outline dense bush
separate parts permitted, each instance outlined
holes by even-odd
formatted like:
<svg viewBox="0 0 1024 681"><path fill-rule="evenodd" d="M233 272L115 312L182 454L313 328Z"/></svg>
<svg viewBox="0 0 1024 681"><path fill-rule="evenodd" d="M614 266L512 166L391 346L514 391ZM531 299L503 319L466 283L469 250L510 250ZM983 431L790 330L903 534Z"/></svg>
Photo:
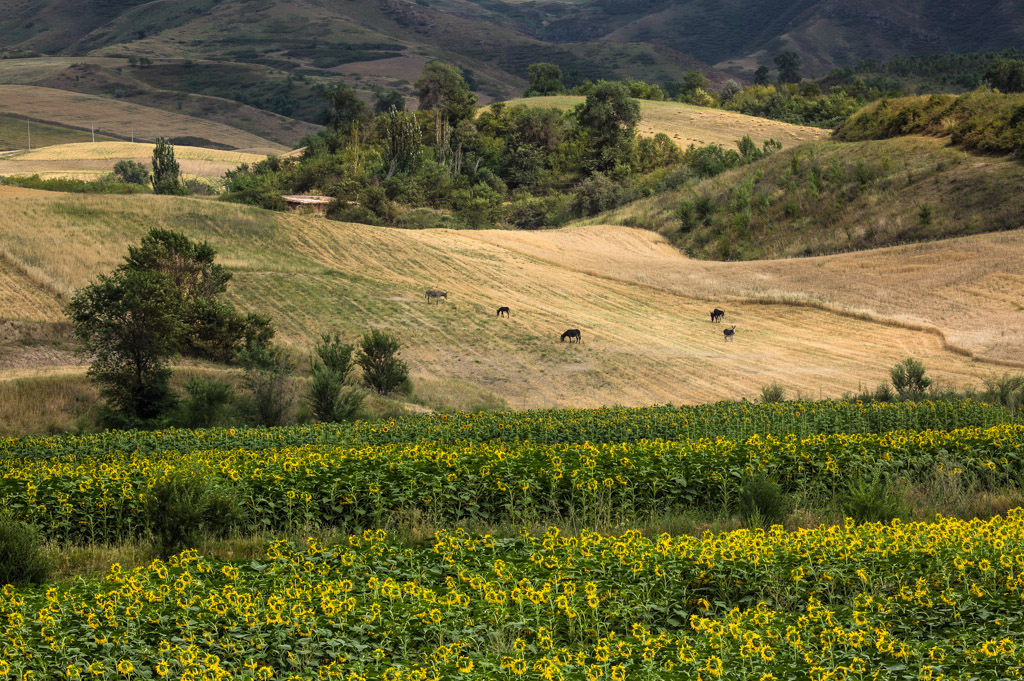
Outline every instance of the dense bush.
<svg viewBox="0 0 1024 681"><path fill-rule="evenodd" d="M0 585L11 584L44 583L49 575L50 567L42 547L42 537L34 526L16 519L12 513L5 509L0 511Z"/></svg>

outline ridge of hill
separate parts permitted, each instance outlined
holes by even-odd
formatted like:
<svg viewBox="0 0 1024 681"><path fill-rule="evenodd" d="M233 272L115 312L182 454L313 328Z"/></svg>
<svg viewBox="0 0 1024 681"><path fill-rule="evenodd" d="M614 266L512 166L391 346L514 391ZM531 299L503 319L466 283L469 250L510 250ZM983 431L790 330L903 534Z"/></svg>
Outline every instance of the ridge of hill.
<svg viewBox="0 0 1024 681"><path fill-rule="evenodd" d="M129 245L152 227L170 228L211 243L234 275L228 298L240 308L270 314L284 343L307 349L322 331L336 330L351 338L373 326L398 334L415 380L427 385L468 386L500 396L512 407L685 403L756 396L761 386L774 381L803 396L836 396L885 381L889 367L911 354L924 362L933 376L946 385L975 386L1003 369L972 360L970 352L1008 363L1024 349L1018 318L1024 308L1011 291L1022 291L1022 232L973 237L974 241L908 247L828 259L749 263L705 263L688 260L657 234L620 227L587 227L541 232L403 230L344 223L181 197L68 195L0 187L0 210L11 217L0 226L4 249L0 296L7 319L59 322L54 312L75 288L117 265ZM708 310L717 303L727 310L726 322L738 325L736 341L724 344L720 326L708 322ZM871 287L859 281L906 292L881 299L885 309L871 309ZM422 295L430 287L449 291L448 304L427 305ZM956 257L958 277L949 268L939 276L927 262ZM565 328L583 329L583 344L558 343ZM499 304L512 307L511 319L496 319L494 311ZM968 272L983 263L987 274L983 281ZM939 298L958 302L947 309L935 306Z"/></svg>
<svg viewBox="0 0 1024 681"><path fill-rule="evenodd" d="M981 0L968 4L954 0L910 0L897 4L877 0L801 0L797 2L733 0L551 0L540 4L511 0L375 0L371 2L326 4L312 0L174 0L95 0L31 2L0 0L1 48L57 54L101 54L119 50L152 57L214 58L330 71L347 64L413 59L416 55L444 58L476 71L485 93L502 99L523 83L529 62L554 61L575 78L643 77L655 83L701 65L712 65L747 78L759 64L771 65L774 55L789 49L800 54L805 72L819 75L836 66L851 66L865 59L884 61L890 57L1002 49L1024 43L1024 6L1001 0Z"/></svg>

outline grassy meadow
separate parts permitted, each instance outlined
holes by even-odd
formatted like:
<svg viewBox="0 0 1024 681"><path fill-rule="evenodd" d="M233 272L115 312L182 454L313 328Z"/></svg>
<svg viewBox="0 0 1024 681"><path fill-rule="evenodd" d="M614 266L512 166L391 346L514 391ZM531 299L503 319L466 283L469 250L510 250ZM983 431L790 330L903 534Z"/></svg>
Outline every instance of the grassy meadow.
<svg viewBox="0 0 1024 681"><path fill-rule="evenodd" d="M975 282L934 280L926 267L902 276L900 285L911 295L902 308L865 311L863 288L844 300L841 285L828 305L808 305L800 275L778 276L779 264L704 263L688 260L652 232L618 227L582 227L540 232L404 230L343 223L204 200L154 196L83 196L0 188L0 208L8 218L2 227L5 250L4 290L45 292L53 301L48 309L31 303L27 293L9 294L26 302L5 316L54 322L60 305L77 288L117 265L129 246L153 226L179 230L191 238L209 240L234 275L228 296L239 308L270 314L283 342L302 354L323 331L337 330L351 339L373 326L399 336L414 379L438 392L437 384L471 385L483 395L497 395L513 408L623 404L692 403L757 396L762 386L777 380L791 396L836 397L887 381L888 368L910 355L922 360L933 377L946 386L977 387L1004 368L972 360L972 345L952 352L941 335L928 331L937 322L889 323L899 313L915 315L915 305L949 287L969 296ZM793 272L819 277L818 291L828 290L826 275L844 282L851 264L833 268L826 260L793 262ZM999 316L986 321L987 338L1012 349L1021 339ZM726 325L738 325L736 340L728 344L707 314L716 304L727 309ZM1018 276L1020 260L1011 258L1018 241L991 247L1005 252L1003 277ZM422 295L430 287L449 291L448 303L427 305ZM894 249L878 262L894 268L914 250ZM582 344L558 343L565 328L582 328ZM510 305L511 319L497 319L495 308Z"/></svg>

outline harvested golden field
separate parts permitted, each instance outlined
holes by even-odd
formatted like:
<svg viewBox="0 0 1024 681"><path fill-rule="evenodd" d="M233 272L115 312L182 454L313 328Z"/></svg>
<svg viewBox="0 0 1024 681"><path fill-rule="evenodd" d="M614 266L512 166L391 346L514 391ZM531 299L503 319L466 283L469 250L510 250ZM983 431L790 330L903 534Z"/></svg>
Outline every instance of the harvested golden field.
<svg viewBox="0 0 1024 681"><path fill-rule="evenodd" d="M115 163L121 160L134 160L150 167L154 145L147 143L137 143L114 141L63 144L7 154L0 158L0 175L14 176L69 177L84 179L93 179L111 172ZM265 155L235 151L227 151L176 145L173 151L185 177L221 178L226 171L234 169L243 163L253 163L263 159Z"/></svg>
<svg viewBox="0 0 1024 681"><path fill-rule="evenodd" d="M0 86L0 113L26 116L35 120L87 130L94 128L97 132L117 137L153 140L159 137L189 137L202 138L215 143L239 149L254 148L277 148L283 151L287 149L254 134L220 123L104 97L30 85L6 84Z"/></svg>
<svg viewBox="0 0 1024 681"><path fill-rule="evenodd" d="M748 135L759 144L771 138L781 142L784 148L810 141L828 137L830 132L824 129L787 123L723 110L673 102L638 100L641 110L640 135L653 136L659 133L665 133L681 147L686 148L691 144L702 146L714 143L731 149L743 135ZM533 97L514 100L508 103L567 109L574 107L584 101L584 96L558 96Z"/></svg>
<svg viewBox="0 0 1024 681"><path fill-rule="evenodd" d="M626 228L593 226L543 232L403 230L342 223L196 199L155 196L83 196L0 188L0 237L7 262L22 276L58 300L119 263L128 246L153 227L171 228L212 243L235 274L229 293L234 304L272 315L283 342L305 348L323 331L337 329L351 339L369 327L385 328L401 337L404 357L421 383L494 392L513 406L685 403L758 396L761 386L777 380L792 396L837 396L886 381L889 367L908 356L919 358L938 382L966 388L1006 370L948 349L940 335L919 328L940 328L954 344L992 359L1012 361L1024 351L1022 302L1024 235L1014 232L834 257L743 263L689 261L654 233ZM734 342L724 342L721 325L711 325L708 313L715 303L727 309L726 323L738 326ZM8 318L40 316L38 303L4 309ZM427 305L423 292L430 287L449 291L449 302ZM582 329L583 344L559 343L559 334L569 327ZM496 318L495 309L510 305L511 319Z"/></svg>

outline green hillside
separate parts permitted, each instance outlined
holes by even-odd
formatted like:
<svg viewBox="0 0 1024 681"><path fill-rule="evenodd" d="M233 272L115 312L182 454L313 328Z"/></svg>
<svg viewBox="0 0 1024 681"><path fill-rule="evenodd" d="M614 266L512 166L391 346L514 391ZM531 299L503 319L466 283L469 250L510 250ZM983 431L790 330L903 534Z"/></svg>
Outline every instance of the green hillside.
<svg viewBox="0 0 1024 681"><path fill-rule="evenodd" d="M900 137L895 139L859 142L816 141L788 149L755 163L694 184L681 191L644 199L590 219L590 223L626 224L656 230L694 258L742 260L828 254L1024 227L1024 165L1012 158L980 156L947 146L943 140L931 137Z"/></svg>

